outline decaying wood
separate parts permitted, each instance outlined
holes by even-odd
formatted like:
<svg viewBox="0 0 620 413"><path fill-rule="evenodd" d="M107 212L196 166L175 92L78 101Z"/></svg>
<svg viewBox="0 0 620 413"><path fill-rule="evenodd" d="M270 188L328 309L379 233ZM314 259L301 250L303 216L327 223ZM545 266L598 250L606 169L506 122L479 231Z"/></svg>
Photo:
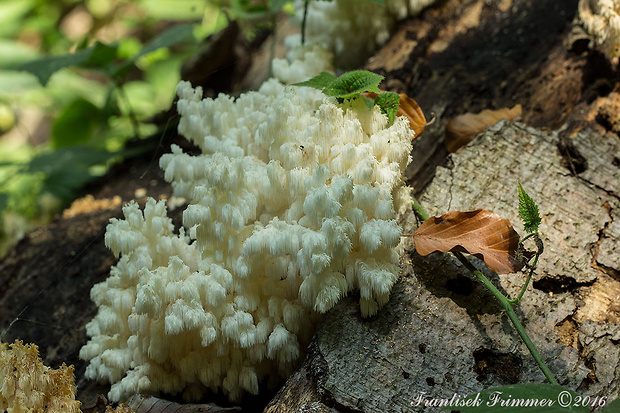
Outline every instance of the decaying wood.
<svg viewBox="0 0 620 413"><path fill-rule="evenodd" d="M614 299L620 291L620 281L609 272L596 267L601 241L612 235L613 211L620 207L618 180L600 188L594 182L608 179L613 153L620 153L620 140L615 136L602 136L586 129L575 138L576 147L587 146L590 150L582 153L590 165L588 177L572 175L562 164L564 159L557 148L559 137L557 133L546 133L519 123L502 123L488 130L460 153L453 156L453 168L439 168L432 183L420 197L432 215L451 210L468 210L479 207L497 212L519 226L516 182L520 181L539 203L543 219L540 230L545 243L545 251L531 287L517 310L534 342L560 383L585 394L618 397L620 388L617 371L620 367L618 307ZM428 411L428 407L416 405L420 397L450 398L455 394L464 395L494 386L522 382L543 382L544 378L522 342L490 294L448 253L420 257L409 242L403 260L403 273L388 304L371 320L361 320L356 298L347 299L326 315L320 324L308 356L310 360L284 387L313 388L318 397L310 402L321 402L340 411ZM515 297L524 282L524 274L489 275L505 293ZM268 412L295 412L309 402L280 406L276 398ZM405 231L411 233L417 225L414 216L406 216Z"/></svg>
<svg viewBox="0 0 620 413"><path fill-rule="evenodd" d="M435 112L438 121L414 142L413 162L408 171L412 183L430 213L439 215L450 210L488 209L510 219L523 234L518 214L516 181L520 180L539 203L543 216L542 234L545 238L545 252L532 285L517 310L526 328L560 383L585 394L607 396L611 401L620 394L619 304L620 290L618 219L620 172L620 139L607 131L619 130L620 122L614 110L619 101L613 92L607 97L596 97L617 87L617 78L598 54L569 51L565 42L578 2L520 1L485 2L452 0L426 10L420 17L408 20L390 42L369 61L367 69L386 73L386 89L406 93L418 101L426 113ZM421 397L440 398L466 394L493 386L526 381L541 382L545 379L492 297L448 254L420 257L410 244L403 259L403 273L386 307L372 320L361 320L356 298L347 299L327 314L319 326L306 360L268 407L268 412L325 411L430 411L418 403ZM523 104L523 123L512 124L503 122L491 128L461 152L448 157L444 144L444 127L451 117L463 113L509 106ZM490 276L507 293L515 297L524 280L522 273L508 276ZM418 224L412 215L405 218L405 233L412 233ZM296 404L290 394L303 395ZM498 33L519 33L504 38Z"/></svg>

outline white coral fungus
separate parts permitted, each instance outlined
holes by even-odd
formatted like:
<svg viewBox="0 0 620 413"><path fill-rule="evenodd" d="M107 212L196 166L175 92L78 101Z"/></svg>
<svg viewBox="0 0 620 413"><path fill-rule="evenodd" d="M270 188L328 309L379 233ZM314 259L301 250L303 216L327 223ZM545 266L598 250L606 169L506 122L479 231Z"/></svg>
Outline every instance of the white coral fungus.
<svg viewBox="0 0 620 413"><path fill-rule="evenodd" d="M337 1L313 1L308 4L308 13L306 17L306 44L313 45L317 44L335 54L335 67L347 69L360 66L367 57L379 46L386 42L397 22L409 16L417 15L422 10L436 0L384 0L385 6L371 1L339 0ZM297 12L295 16L299 23L303 18L304 9L302 0L296 0L295 4ZM292 49L295 45L300 44L300 36L296 36L298 40L289 42L288 46Z"/></svg>
<svg viewBox="0 0 620 413"><path fill-rule="evenodd" d="M80 413L80 402L75 400L76 388L73 375L73 366L68 367L64 364L55 370L44 365L38 354L38 347L33 344L24 344L17 339L13 344L9 344L0 342L0 411L10 413L34 412L39 413Z"/></svg>
<svg viewBox="0 0 620 413"><path fill-rule="evenodd" d="M341 104L313 89L284 85L271 79L256 92L245 93L235 100L227 95L202 100L202 91L182 81L178 86L180 122L179 131L203 150L201 155L192 156L173 145L171 154L162 156L160 163L176 194L190 201L183 215L184 230L175 235L163 201L148 200L143 213L134 202L124 207L125 220L113 219L106 232L106 244L120 259L105 282L95 285L90 293L100 312L86 327L90 340L79 355L90 362L85 376L113 382L109 397L116 401L137 392L181 392L189 399L199 397L205 389L221 390L235 401L245 392L256 394L264 377L290 374L313 333L314 314L328 311L350 290L359 289L362 316L370 316L388 301L390 290L397 277L399 257L395 250L401 235L395 214L407 206L410 191L403 183L403 172L409 160L413 132L404 118L399 118L391 126L376 106L370 110L362 100Z"/></svg>
<svg viewBox="0 0 620 413"><path fill-rule="evenodd" d="M587 31L594 37L596 44L603 45L605 54L609 58L620 57L620 0L580 0L579 5L579 17Z"/></svg>

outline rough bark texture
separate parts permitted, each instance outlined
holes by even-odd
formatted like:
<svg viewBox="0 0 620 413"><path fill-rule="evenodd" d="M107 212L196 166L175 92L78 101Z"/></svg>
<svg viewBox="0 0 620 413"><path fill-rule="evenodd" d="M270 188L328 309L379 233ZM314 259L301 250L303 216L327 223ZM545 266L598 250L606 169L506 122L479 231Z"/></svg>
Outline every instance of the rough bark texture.
<svg viewBox="0 0 620 413"><path fill-rule="evenodd" d="M618 338L620 333L619 312L615 299L620 293L620 284L614 275L619 266L600 269L600 259L613 261L604 246L615 228L614 210L620 207L618 180L611 182L608 177L619 176L612 162L613 154L620 153L620 140L615 136L604 137L590 130L584 130L573 139L575 145L589 165L587 170L576 176L563 166L565 160L558 148L560 139L557 133L545 133L520 123L501 123L486 131L460 153L452 156L452 168L439 168L433 181L419 199L433 215L446 211L483 208L497 212L519 226L515 184L519 180L538 201L543 217L541 231L545 244L545 251L531 287L516 310L542 356L562 385L579 390L584 394L607 396L612 400L620 395ZM341 411L427 411L428 407L415 405L421 395L436 398L464 395L489 387L520 382L543 382L544 378L525 347L491 295L448 253L422 257L416 254L410 241L403 259L403 273L388 304L371 320L361 320L355 297L347 299L326 315L320 324L307 360L289 385L304 388L297 380L311 379L312 393L320 396L309 402L322 402ZM500 276L488 274L504 292L515 297L524 282L523 274ZM268 412L292 412L304 407L306 400L292 406L274 401ZM413 216L407 216L404 231L411 234L417 225Z"/></svg>
<svg viewBox="0 0 620 413"><path fill-rule="evenodd" d="M413 159L407 174L422 203L432 214L485 207L510 219L522 233L517 213L517 179L540 204L545 251L534 281L516 312L560 383L588 395L604 395L612 399L620 395L620 258L618 242L620 235L620 99L617 70L596 51L588 50L583 36L570 36L578 0L441 0L417 17L405 21L391 40L367 63L367 68L386 75L385 89L409 93L429 115L433 111L438 119L414 143ZM490 386L527 381L542 382L544 378L492 296L447 253L418 257L409 240L402 257L402 274L387 305L373 319L361 320L356 297L347 298L322 318L304 362L265 409L269 412L321 412L432 411L415 405L420 394L436 398L473 392ZM150 158L131 161L88 190L97 199L111 200L103 207L87 202L91 206L31 233L0 262L0 322L4 342L17 338L38 344L45 363L56 368L62 361L75 364L80 399L89 404L108 389L83 379L85 365L76 356L86 340L84 325L97 312L89 297L90 287L106 278L115 259L103 244L103 231L110 217L121 216L115 195L120 195L122 203L134 198L169 196L171 191ZM448 155L444 145L444 126L454 115L511 106L523 104L523 123L499 123L456 154ZM503 291L514 296L523 283L523 275L489 276ZM414 215L403 217L404 233L412 233L417 224ZM253 399L243 411L261 411L264 405Z"/></svg>

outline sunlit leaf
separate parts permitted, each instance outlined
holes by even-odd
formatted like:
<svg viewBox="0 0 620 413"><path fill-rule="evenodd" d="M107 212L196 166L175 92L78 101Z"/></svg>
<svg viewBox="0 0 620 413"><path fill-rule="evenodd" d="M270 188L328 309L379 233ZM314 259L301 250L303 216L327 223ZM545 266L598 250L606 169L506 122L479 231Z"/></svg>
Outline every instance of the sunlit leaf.
<svg viewBox="0 0 620 413"><path fill-rule="evenodd" d="M320 90L327 95L342 99L349 99L358 96L364 92L380 92L378 86L384 77L380 75L364 70L358 70L345 73L338 78L326 72L323 72L313 78L306 81L294 84L296 86L303 86L312 87Z"/></svg>
<svg viewBox="0 0 620 413"><path fill-rule="evenodd" d="M334 75L327 72L321 72L320 74L308 80L301 82L293 84L295 86L300 86L311 87L317 89L322 90L326 88L337 79Z"/></svg>
<svg viewBox="0 0 620 413"><path fill-rule="evenodd" d="M519 236L509 221L494 213L481 209L466 212L456 211L449 212L439 217L432 217L424 222L415 232L413 236L417 252L421 255L427 255L434 252L440 252L457 251L470 253L484 260L486 267L499 274L516 272L524 266L515 256L519 243Z"/></svg>
<svg viewBox="0 0 620 413"><path fill-rule="evenodd" d="M397 116L406 116L409 120L410 126L415 132L416 137L420 136L424 131L425 127L434 121L432 119L428 124L422 110L415 100L403 93L404 94L400 94L399 107L398 106Z"/></svg>
<svg viewBox="0 0 620 413"><path fill-rule="evenodd" d="M2 0L0 3L0 38L11 38L21 29L22 19L35 5L35 0Z"/></svg>
<svg viewBox="0 0 620 413"><path fill-rule="evenodd" d="M0 39L0 55L2 58L0 61L0 69L13 69L24 63L32 60L38 58L40 53L35 49L18 41L14 40Z"/></svg>
<svg viewBox="0 0 620 413"><path fill-rule="evenodd" d="M486 389L480 392L469 395L461 399L454 400L453 405L445 405L440 411L457 410L463 413L486 413L490 411L495 411L509 413L589 413L590 409L581 402L585 399L576 392L560 386L546 383L519 383L521 384L510 385Z"/></svg>
<svg viewBox="0 0 620 413"><path fill-rule="evenodd" d="M101 112L99 108L86 99L78 98L65 107L58 117L55 120L52 126L51 137L52 146L56 148L66 146L74 145L89 141L92 136L95 129L99 123L101 118Z"/></svg>
<svg viewBox="0 0 620 413"><path fill-rule="evenodd" d="M541 216L540 218L538 207L535 202L525 191L520 183L518 183L519 211L520 216L524 222L524 228L526 232L530 233L536 231L541 223Z"/></svg>
<svg viewBox="0 0 620 413"><path fill-rule="evenodd" d="M211 1L207 2L204 0L141 0L135 4L139 4L141 13L145 13L149 20L154 19L160 21L185 21L198 20L205 17L205 8L211 5ZM221 4L217 2L212 2L215 4ZM105 4L105 2L95 2Z"/></svg>
<svg viewBox="0 0 620 413"><path fill-rule="evenodd" d="M383 76L364 70L359 70L345 73L339 77L326 87L323 91L327 95L339 98L348 99L356 96L364 92L369 91L379 93L380 91L378 86L384 78Z"/></svg>

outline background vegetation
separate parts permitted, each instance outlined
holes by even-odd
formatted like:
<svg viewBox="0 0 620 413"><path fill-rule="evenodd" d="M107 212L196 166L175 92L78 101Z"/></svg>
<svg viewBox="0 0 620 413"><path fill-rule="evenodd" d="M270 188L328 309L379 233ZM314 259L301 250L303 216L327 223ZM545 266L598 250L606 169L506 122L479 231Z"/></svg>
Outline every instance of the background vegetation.
<svg viewBox="0 0 620 413"><path fill-rule="evenodd" d="M64 205L72 200L83 185L104 173L111 164L140 150L124 150L127 141L160 133L152 117L171 107L182 63L198 51L208 36L224 28L233 20L240 21L247 37L252 38L265 24L273 26L275 13L285 5L285 1L256 2L248 0L95 0L86 1L64 0L3 0L0 4L0 101L0 255L33 226L45 223Z"/></svg>

